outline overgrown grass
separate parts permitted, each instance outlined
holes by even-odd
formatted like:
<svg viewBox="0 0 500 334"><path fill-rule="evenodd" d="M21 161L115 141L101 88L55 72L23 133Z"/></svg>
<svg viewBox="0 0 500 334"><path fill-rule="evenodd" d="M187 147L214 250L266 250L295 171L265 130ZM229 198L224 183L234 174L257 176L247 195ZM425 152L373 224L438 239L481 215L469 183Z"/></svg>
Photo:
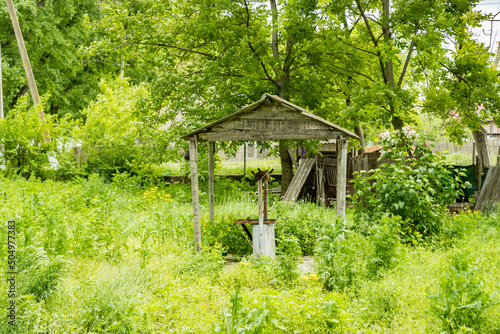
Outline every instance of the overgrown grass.
<svg viewBox="0 0 500 334"><path fill-rule="evenodd" d="M246 165L246 173L251 176L251 171L257 171L258 167L262 170L266 169L269 170L274 169L273 173L281 174L281 167L280 160L275 158L276 159L265 159L247 160ZM161 165L153 167L154 173L156 175L184 175L188 173L188 169L180 163L172 162L166 162ZM244 171L244 166L243 161L237 162L232 162L224 161L216 164L215 170L215 174L220 175L242 175Z"/></svg>
<svg viewBox="0 0 500 334"><path fill-rule="evenodd" d="M448 154L447 153L445 162L447 165L466 166L471 165L473 164L472 160L472 156L471 154L457 153L451 153L453 154Z"/></svg>
<svg viewBox="0 0 500 334"><path fill-rule="evenodd" d="M435 292L450 265L451 258L459 251L468 253L486 292L491 293L499 289L500 265L500 223L498 219L471 212L446 218L442 232L435 238L415 246L404 245L399 249L397 262L376 275L359 277L357 283L336 291L326 291L315 273L284 279L277 264L246 261L231 267L223 266L223 247L246 241L239 230L226 231L238 217L257 217L255 187L245 182L238 183L220 179L216 184L216 223L207 222L207 203L206 184L201 187L202 214L205 219L204 235L205 247L201 254L194 254L189 185L174 185L143 188L133 183L108 184L95 176L66 183L32 180L0 178L0 240L6 240L7 220L15 218L17 225L18 268L17 329L11 329L6 316L0 317L0 333L209 333L227 323L222 308L230 309L237 288L242 297L241 312L236 314L252 320L263 314L269 331L280 333L349 333L430 333L443 331L438 318L431 310L427 291ZM319 237L336 224L335 212L306 203L281 203L271 197L270 217L277 219L277 237L281 240L296 240L303 254L313 254ZM500 305L496 304L483 313L487 320L481 329L486 333L500 332ZM7 269L4 264L0 276L0 308L5 310L8 304L6 275ZM3 260L7 255L7 243L1 245ZM226 232L231 232L234 239L220 236ZM348 214L348 227L352 220Z"/></svg>

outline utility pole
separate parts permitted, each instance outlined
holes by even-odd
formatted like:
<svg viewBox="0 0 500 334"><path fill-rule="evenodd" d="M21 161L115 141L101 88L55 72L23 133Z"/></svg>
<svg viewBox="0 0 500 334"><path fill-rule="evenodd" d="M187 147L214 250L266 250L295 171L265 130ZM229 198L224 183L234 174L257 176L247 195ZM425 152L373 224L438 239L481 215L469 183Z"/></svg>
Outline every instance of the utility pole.
<svg viewBox="0 0 500 334"><path fill-rule="evenodd" d="M9 12L12 22L20 52L21 56L24 66L29 86L34 104L39 113L40 120L45 123L45 116L41 105L37 108L39 104L39 96L35 80L30 63L21 31L17 16L14 5L12 0L6 0ZM46 142L50 141L50 137L48 131L45 129L43 135Z"/></svg>
<svg viewBox="0 0 500 334"><path fill-rule="evenodd" d="M1 41L0 43L0 119L4 118L3 98L3 83L2 70L1 51Z"/></svg>

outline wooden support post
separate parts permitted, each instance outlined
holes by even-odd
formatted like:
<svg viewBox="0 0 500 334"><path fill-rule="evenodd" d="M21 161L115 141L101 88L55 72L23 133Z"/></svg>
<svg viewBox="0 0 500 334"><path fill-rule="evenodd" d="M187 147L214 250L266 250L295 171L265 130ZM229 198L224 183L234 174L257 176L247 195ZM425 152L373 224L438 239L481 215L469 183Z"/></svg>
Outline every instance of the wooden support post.
<svg viewBox="0 0 500 334"><path fill-rule="evenodd" d="M264 204L263 211L263 218L264 220L268 220L268 182L266 179L263 184L263 198L264 196L263 202L264 200L263 206Z"/></svg>
<svg viewBox="0 0 500 334"><path fill-rule="evenodd" d="M340 136L337 140L337 176L336 209L336 213L343 221L345 218L346 194L347 161L347 143L344 137Z"/></svg>
<svg viewBox="0 0 500 334"><path fill-rule="evenodd" d="M39 112L39 117L43 123L45 121L45 116L43 110L43 106L39 104L39 96L34 76L22 34L17 16L14 5L12 0L7 0L7 5L11 19L16 38L21 56L23 62L28 83L31 93L35 108ZM43 131L44 142L50 142L50 138L49 133L47 127Z"/></svg>
<svg viewBox="0 0 500 334"><path fill-rule="evenodd" d="M195 247L196 251L201 251L201 235L200 214L199 191L198 179L197 164L198 160L197 141L197 135L190 136L189 145L190 171L191 177L192 198L193 212L193 223L194 237Z"/></svg>
<svg viewBox="0 0 500 334"><path fill-rule="evenodd" d="M1 44L0 47L0 119L4 118L4 114L3 99L3 85L2 70L1 51Z"/></svg>
<svg viewBox="0 0 500 334"><path fill-rule="evenodd" d="M500 145L499 148L497 156L497 167L500 166Z"/></svg>
<svg viewBox="0 0 500 334"><path fill-rule="evenodd" d="M478 155L476 159L477 161L476 168L478 187L478 193L482 192L481 191L482 183L483 165L483 162L480 156Z"/></svg>
<svg viewBox="0 0 500 334"><path fill-rule="evenodd" d="M246 173L246 167L247 151L247 143L245 143L244 146L244 159L243 174L245 177Z"/></svg>
<svg viewBox="0 0 500 334"><path fill-rule="evenodd" d="M476 163L476 144L477 143L473 142L472 151L472 165L475 165Z"/></svg>
<svg viewBox="0 0 500 334"><path fill-rule="evenodd" d="M323 179L324 174L324 170L321 168L317 168L316 172L317 188L317 201L320 206L325 207L326 207L326 198L324 186L324 177Z"/></svg>
<svg viewBox="0 0 500 334"><path fill-rule="evenodd" d="M264 227L263 220L264 222L263 202L263 198L262 194L263 188L263 184L262 179L258 179L258 198L259 220L259 244L258 257L261 258L261 257L264 252L264 240L263 233Z"/></svg>
<svg viewBox="0 0 500 334"><path fill-rule="evenodd" d="M209 176L208 174L209 180L209 221L213 222L214 216L214 172L215 164L214 160L215 154L215 142L211 141L212 142L208 142L208 148L209 152L208 156L209 168Z"/></svg>

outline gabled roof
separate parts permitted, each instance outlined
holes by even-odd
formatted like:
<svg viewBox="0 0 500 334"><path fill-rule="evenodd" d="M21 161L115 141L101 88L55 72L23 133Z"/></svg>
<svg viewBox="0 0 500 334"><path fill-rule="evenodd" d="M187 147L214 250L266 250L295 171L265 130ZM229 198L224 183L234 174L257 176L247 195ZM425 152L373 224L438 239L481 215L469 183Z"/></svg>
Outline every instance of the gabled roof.
<svg viewBox="0 0 500 334"><path fill-rule="evenodd" d="M195 130L181 137L182 139L189 140L189 138L195 134L199 136L208 135L212 133L212 129L222 127L232 121L236 120L244 115L249 113L264 105L269 105L273 102L277 102L282 106L286 107L286 112L293 113L304 120L308 120L322 125L324 127L321 130L323 136L327 135L325 132L331 131L331 136L329 139L335 138L335 135L341 134L347 137L359 140L360 139L356 134L315 115L300 107L275 95L272 95L265 93L261 99L251 104L244 107L238 111L209 124ZM260 133L264 136L259 136L258 129L254 140L260 140L264 141L269 140L283 139L287 136L283 132L270 135L266 135L266 133ZM300 138L294 138L290 137L290 139L307 139L307 134L302 134ZM223 140L250 140L246 138L237 139L239 138L229 139L220 139ZM316 136L314 136L309 139L323 139ZM245 131L237 128L235 136L237 136L238 131ZM293 129L289 135L293 137ZM271 118L268 122L273 122Z"/></svg>

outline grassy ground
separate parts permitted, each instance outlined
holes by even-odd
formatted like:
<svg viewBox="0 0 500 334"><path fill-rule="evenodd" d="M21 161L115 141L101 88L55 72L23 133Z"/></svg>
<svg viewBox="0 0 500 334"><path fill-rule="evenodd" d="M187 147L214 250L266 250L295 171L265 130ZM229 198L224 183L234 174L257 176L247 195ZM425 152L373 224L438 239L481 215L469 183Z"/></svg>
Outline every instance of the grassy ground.
<svg viewBox="0 0 500 334"><path fill-rule="evenodd" d="M201 189L204 252L196 255L193 251L190 192L189 185L174 185L159 187L141 187L134 183L108 184L93 176L88 179L64 183L58 182L0 178L0 217L2 224L0 239L7 240L7 221L15 218L17 234L17 329L10 328L7 316L0 317L0 333L197 333L222 332L226 322L245 321L248 326L256 325L261 318L271 319L266 332L287 333L438 333L443 330L437 316L431 312L428 294L435 291L449 268L452 256L461 252L469 256L483 282L482 290L491 293L499 289L500 265L500 224L498 219L473 213L447 217L442 237L414 246L401 246L396 266L377 278L360 280L356 286L339 291L326 291L316 274L288 277L284 267L273 263L257 263L247 259L228 269L224 268L223 255L228 251L242 254L249 251L249 246L239 230L231 223L234 219L256 215L257 208L254 187L245 183L216 182L216 221L206 222L208 207L205 186ZM302 253L312 255L318 237L336 222L334 210L321 208L309 203L284 204L271 197L271 216L278 219L276 227L279 246L292 236L296 236ZM500 303L486 310L483 331L487 333L500 333ZM8 302L6 260L0 275L0 308L6 310ZM241 298L233 318L229 316L236 291ZM7 258L7 244L4 240L1 247L3 259Z"/></svg>
<svg viewBox="0 0 500 334"><path fill-rule="evenodd" d="M268 160L266 159L260 159L258 160L247 160L247 166L246 164L247 172L249 175L251 170L256 171L258 167L262 170L267 169L267 170L274 169L273 173L281 174L281 165L279 159ZM243 162L226 162L216 164L215 174L220 175L243 174L244 169ZM188 168L179 163L171 162L167 162L156 168L159 175L163 174L170 175L184 175L188 170Z"/></svg>

